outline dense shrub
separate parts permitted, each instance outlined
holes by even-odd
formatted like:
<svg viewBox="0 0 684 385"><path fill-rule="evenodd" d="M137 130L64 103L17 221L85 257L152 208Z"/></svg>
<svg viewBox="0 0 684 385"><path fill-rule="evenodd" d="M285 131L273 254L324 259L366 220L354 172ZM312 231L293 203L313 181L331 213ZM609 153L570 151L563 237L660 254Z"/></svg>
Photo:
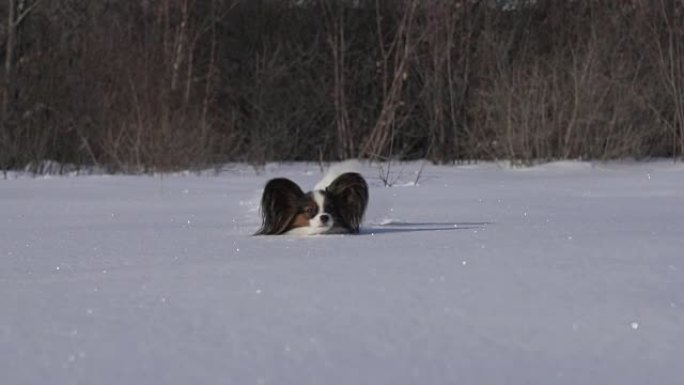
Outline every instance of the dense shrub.
<svg viewBox="0 0 684 385"><path fill-rule="evenodd" d="M207 166L228 161L331 160L352 157L375 158L427 158L440 163L471 159L509 159L520 163L559 158L681 157L684 152L684 7L681 1L626 1L326 0L157 0L135 1L91 0L4 0L0 6L0 54L3 60L0 129L0 169L12 169L49 160L85 166L98 165L114 171L166 170Z"/></svg>

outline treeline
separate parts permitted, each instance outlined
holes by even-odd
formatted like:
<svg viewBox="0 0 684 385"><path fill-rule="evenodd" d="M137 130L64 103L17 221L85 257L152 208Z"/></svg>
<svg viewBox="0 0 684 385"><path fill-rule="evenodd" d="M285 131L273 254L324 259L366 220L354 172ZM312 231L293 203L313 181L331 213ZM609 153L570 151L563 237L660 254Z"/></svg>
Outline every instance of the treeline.
<svg viewBox="0 0 684 385"><path fill-rule="evenodd" d="M355 157L378 159L428 159L439 162L479 159L510 159L518 163L563 158L605 159L625 157L681 157L684 153L684 2L671 0L582 1L372 0L0 0L1 109L0 134L0 169L39 167L46 160L81 166L100 166L112 171L141 171L204 167L229 161L331 160Z"/></svg>

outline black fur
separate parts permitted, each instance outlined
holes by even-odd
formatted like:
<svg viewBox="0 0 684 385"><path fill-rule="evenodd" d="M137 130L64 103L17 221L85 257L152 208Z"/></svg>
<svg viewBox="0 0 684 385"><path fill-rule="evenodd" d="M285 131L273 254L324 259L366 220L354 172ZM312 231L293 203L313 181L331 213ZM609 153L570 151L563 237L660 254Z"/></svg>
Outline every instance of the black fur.
<svg viewBox="0 0 684 385"><path fill-rule="evenodd" d="M297 213L298 201L304 194L297 184L286 178L276 178L271 180L266 184L262 198L261 203L262 225L255 235L274 235L281 234L287 231L294 217Z"/></svg>
<svg viewBox="0 0 684 385"><path fill-rule="evenodd" d="M361 175L357 173L344 173L335 179L326 189L327 196L334 202L338 219L341 223L337 222L335 226L340 226L345 228L352 233L358 233L361 222L366 209L369 197L367 184Z"/></svg>

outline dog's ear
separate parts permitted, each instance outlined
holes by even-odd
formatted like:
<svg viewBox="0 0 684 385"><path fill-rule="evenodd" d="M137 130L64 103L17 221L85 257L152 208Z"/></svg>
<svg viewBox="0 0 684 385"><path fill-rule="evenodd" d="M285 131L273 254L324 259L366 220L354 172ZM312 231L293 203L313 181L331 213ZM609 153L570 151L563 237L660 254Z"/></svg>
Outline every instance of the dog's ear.
<svg viewBox="0 0 684 385"><path fill-rule="evenodd" d="M326 189L326 192L331 195L338 209L338 214L345 223L352 233L357 233L365 212L369 197L367 184L363 177L357 173L350 172L339 175Z"/></svg>
<svg viewBox="0 0 684 385"><path fill-rule="evenodd" d="M270 180L265 186L261 202L262 226L254 235L274 235L284 233L297 213L297 205L298 201L304 194L300 187L292 181L286 178L276 178Z"/></svg>

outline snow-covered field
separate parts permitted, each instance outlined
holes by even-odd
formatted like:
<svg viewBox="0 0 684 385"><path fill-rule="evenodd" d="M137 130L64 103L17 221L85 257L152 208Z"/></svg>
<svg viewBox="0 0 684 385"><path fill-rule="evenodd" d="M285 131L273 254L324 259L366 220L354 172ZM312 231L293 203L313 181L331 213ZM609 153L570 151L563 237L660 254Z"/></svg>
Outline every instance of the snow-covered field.
<svg viewBox="0 0 684 385"><path fill-rule="evenodd" d="M234 166L218 175L29 177L13 175L0 182L0 383L9 384L684 384L684 165L664 161L630 164L555 163L527 169L500 168L493 164L452 167L426 166L416 186L413 182L420 163L392 166L393 188L382 187L376 166L362 169L371 186L371 202L361 236L335 235L304 238L250 236L260 225L257 208L261 188L270 177L286 176L309 188L322 176L316 164L270 165L259 176L247 166Z"/></svg>

